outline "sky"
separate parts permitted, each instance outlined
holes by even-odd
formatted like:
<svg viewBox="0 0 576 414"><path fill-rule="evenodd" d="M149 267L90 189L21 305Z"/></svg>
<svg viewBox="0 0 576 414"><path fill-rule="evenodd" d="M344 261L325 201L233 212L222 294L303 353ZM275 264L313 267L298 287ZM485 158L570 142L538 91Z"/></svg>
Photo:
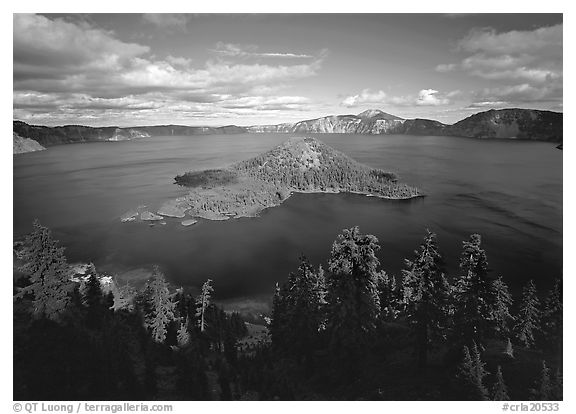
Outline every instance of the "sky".
<svg viewBox="0 0 576 414"><path fill-rule="evenodd" d="M335 114L357 114L367 109L378 109L405 118L427 118L451 124L474 113L490 109L514 107L563 111L563 19L561 14L178 14L13 14L13 119L40 125L130 126L168 124L195 125L250 125L292 122Z"/></svg>

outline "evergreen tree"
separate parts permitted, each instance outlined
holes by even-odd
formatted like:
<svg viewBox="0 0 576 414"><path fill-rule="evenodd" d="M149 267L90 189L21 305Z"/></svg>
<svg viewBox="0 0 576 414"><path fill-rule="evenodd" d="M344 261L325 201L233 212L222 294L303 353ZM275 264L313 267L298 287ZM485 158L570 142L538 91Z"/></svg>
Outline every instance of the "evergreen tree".
<svg viewBox="0 0 576 414"><path fill-rule="evenodd" d="M329 274L327 278L327 299L328 305L327 326L331 339L331 344L335 352L342 351L351 355L359 355L368 343L374 332L380 308L377 286L379 261L374 253L380 248L377 237L370 235L362 235L357 226L342 232L333 244L329 264Z"/></svg>
<svg viewBox="0 0 576 414"><path fill-rule="evenodd" d="M463 250L461 254L460 264L461 276L456 282L454 290L455 298L454 322L456 335L461 337L466 342L484 340L493 325L492 320L494 297L493 286L488 276L488 263L485 251L481 247L481 236L473 233L468 241L463 241Z"/></svg>
<svg viewBox="0 0 576 414"><path fill-rule="evenodd" d="M172 301L167 282L162 272L160 272L159 268L155 267L153 281L147 286L148 295L147 299L149 311L145 319L147 328L151 331L153 340L158 343L162 343L166 340L167 328L170 321L174 319L174 313L175 305Z"/></svg>
<svg viewBox="0 0 576 414"><path fill-rule="evenodd" d="M197 307L197 311L196 316L200 318L198 322L201 332L204 332L206 328L206 320L205 313L206 315L206 310L210 304L211 295L214 290L211 284L213 280L209 279L203 284L200 296L196 300Z"/></svg>
<svg viewBox="0 0 576 414"><path fill-rule="evenodd" d="M309 359L314 348L314 344L323 318L322 312L324 292L324 281L320 280L321 274L315 272L312 266L303 255L296 273L291 273L279 293L282 297L284 314L281 318L283 322L281 336L284 340L280 344L282 349L291 354L302 356L307 355Z"/></svg>
<svg viewBox="0 0 576 414"><path fill-rule="evenodd" d="M535 387L532 391L534 398L539 401L546 401L553 400L554 394L554 390L552 382L550 378L550 370L547 366L545 361L542 361L542 369L540 374L540 378Z"/></svg>
<svg viewBox="0 0 576 414"><path fill-rule="evenodd" d="M92 328L97 328L101 326L101 321L105 314L104 299L99 278L93 263L84 289L84 304L87 310L86 319L87 325Z"/></svg>
<svg viewBox="0 0 576 414"><path fill-rule="evenodd" d="M69 280L70 273L64 252L64 248L58 246L58 242L52 238L51 232L36 220L33 225L33 231L26 238L25 245L27 246L22 256L24 263L20 270L29 277L29 284L18 292L14 298L18 299L28 295L32 295L32 314L37 317L45 317L52 320L58 320L70 302L70 294L74 288L73 282Z"/></svg>
<svg viewBox="0 0 576 414"><path fill-rule="evenodd" d="M493 281L493 296L494 302L491 309L492 313L491 318L494 323L494 328L497 334L501 337L505 337L510 331L509 325L514 319L510 312L513 301L506 284L500 275L496 280Z"/></svg>
<svg viewBox="0 0 576 414"><path fill-rule="evenodd" d="M190 335L188 331L188 318L187 315L184 321L180 323L180 327L177 333L177 340L178 346L182 348L188 345L190 341Z"/></svg>
<svg viewBox="0 0 576 414"><path fill-rule="evenodd" d="M465 346L463 348L464 357L462 362L459 366L457 375L461 382L459 385L463 390L463 395L466 399L473 400L488 400L488 392L483 384L483 380L487 373L484 368L484 364L481 360L479 352L476 343L474 343L471 354L469 347Z"/></svg>
<svg viewBox="0 0 576 414"><path fill-rule="evenodd" d="M403 271L403 283L404 301L406 308L406 315L413 328L416 339L415 347L418 358L418 366L420 370L426 368L429 347L432 337L440 337L446 325L447 304L449 289L449 285L441 269L442 259L438 249L435 235L428 230L423 243L415 252L414 259L405 261L407 269Z"/></svg>
<svg viewBox="0 0 576 414"><path fill-rule="evenodd" d="M480 392L482 399L484 400L488 399L488 393L486 389L483 384L484 377L489 374L485 369L485 364L486 363L482 362L480 352L476 343L473 343L472 351L474 360L474 370L476 379L478 384L478 388Z"/></svg>
<svg viewBox="0 0 576 414"><path fill-rule="evenodd" d="M508 391L504 381L500 365L498 365L496 376L496 380L493 386L492 391L492 400L497 401L509 401L510 399L508 395Z"/></svg>
<svg viewBox="0 0 576 414"><path fill-rule="evenodd" d="M380 271L378 274L378 291L381 310L380 317L383 320L392 320L397 318L401 310L402 304L402 295L399 288L396 283L396 277L389 275L384 271Z"/></svg>
<svg viewBox="0 0 576 414"><path fill-rule="evenodd" d="M534 346L535 342L534 334L540 330L540 316L541 318L540 303L537 294L536 287L533 281L531 279L523 289L522 294L522 301L520 307L519 313L516 319L517 321L515 328L516 335L519 341L527 348Z"/></svg>
<svg viewBox="0 0 576 414"><path fill-rule="evenodd" d="M273 297L272 310L272 316L269 330L272 342L275 347L281 347L283 343L285 343L284 339L287 313L286 308L287 310L286 301L282 295L280 286L276 282L275 292Z"/></svg>
<svg viewBox="0 0 576 414"><path fill-rule="evenodd" d="M111 287L111 292L113 295L113 303L112 308L114 311L125 310L130 312L134 310L134 300L137 296L137 292L135 288L127 284L119 287L115 280Z"/></svg>
<svg viewBox="0 0 576 414"><path fill-rule="evenodd" d="M550 341L561 345L562 341L563 315L562 279L557 279L545 300L542 315L542 327L545 334Z"/></svg>

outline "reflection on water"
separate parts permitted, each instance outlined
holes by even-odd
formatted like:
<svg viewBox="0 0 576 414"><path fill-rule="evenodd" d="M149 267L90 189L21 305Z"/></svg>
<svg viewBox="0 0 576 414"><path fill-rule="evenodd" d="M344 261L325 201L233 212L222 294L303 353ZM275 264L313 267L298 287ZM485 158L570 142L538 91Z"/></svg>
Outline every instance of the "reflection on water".
<svg viewBox="0 0 576 414"><path fill-rule="evenodd" d="M398 275L404 260L417 246L427 228L437 233L450 275L456 273L461 241L474 231L482 234L491 267L496 274L502 274L515 290L525 280L533 278L544 287L562 272L562 153L549 143L476 140L448 137L376 136L325 134L316 137L361 162L400 173L403 181L421 187L429 196L409 201L390 201L354 195L295 194L281 206L264 211L260 218L213 222L202 221L191 227L183 227L178 219L168 219L165 226L140 223L120 223L119 217L126 211L143 203L153 210L167 199L182 195L185 190L173 184L173 176L186 171L218 167L254 156L284 141L290 135L262 134L183 137L155 137L131 142L82 144L53 147L47 151L22 155L14 158L14 237L18 238L29 231L34 217L50 227L65 247L71 261L92 261L99 267L112 272L142 274L154 263L159 264L174 283L196 289L208 277L215 279L216 297L232 306L259 309L272 293L275 282L284 280L297 265L299 254L306 254L315 264L326 263L332 242L341 229L358 224L362 232L376 234L382 246L379 256L385 270Z"/></svg>

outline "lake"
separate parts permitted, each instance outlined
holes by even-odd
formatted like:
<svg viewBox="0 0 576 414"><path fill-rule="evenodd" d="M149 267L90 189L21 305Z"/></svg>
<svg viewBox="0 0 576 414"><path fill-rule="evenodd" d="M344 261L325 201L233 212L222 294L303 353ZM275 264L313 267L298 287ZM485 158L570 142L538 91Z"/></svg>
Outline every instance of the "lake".
<svg viewBox="0 0 576 414"><path fill-rule="evenodd" d="M554 279L562 276L562 152L551 143L503 140L478 140L454 137L321 134L315 136L327 144L370 166L397 172L402 181L422 189L428 197L405 201L393 201L348 194L295 194L278 207L265 210L260 217L236 219L222 222L200 221L195 226L183 227L180 219L166 219L166 225L151 226L142 222L120 223L120 215L143 203L153 212L166 200L186 194L186 190L172 183L175 175L188 171L219 167L257 155L293 136L289 134L222 135L153 137L134 141L75 144L51 147L45 151L14 156L14 240L30 232L34 218L50 228L66 250L70 262L94 262L100 270L121 275L125 279L147 275L153 264L158 264L173 284L197 290L208 277L214 280L215 298L228 308L251 312L266 312L276 283L284 281L298 265L298 257L304 253L314 265L326 264L333 241L343 228L359 225L361 232L377 235L382 247L378 254L384 270L398 276L406 258L417 248L427 228L436 233L450 276L457 275L461 243L472 233L481 233L492 272L505 278L515 293L530 277L542 288L548 288Z"/></svg>

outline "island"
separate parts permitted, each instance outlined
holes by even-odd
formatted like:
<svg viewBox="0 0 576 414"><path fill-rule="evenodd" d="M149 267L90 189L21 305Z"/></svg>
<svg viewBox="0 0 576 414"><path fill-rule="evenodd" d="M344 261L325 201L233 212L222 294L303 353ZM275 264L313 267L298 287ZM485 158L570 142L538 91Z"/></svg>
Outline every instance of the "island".
<svg viewBox="0 0 576 414"><path fill-rule="evenodd" d="M293 193L353 193L393 200L407 199L424 196L419 189L399 182L396 174L364 165L314 138L295 137L290 139L269 151L253 158L219 169L187 172L175 177L176 184L187 187L189 191L187 195L166 202L157 211L158 215L169 217L182 218L186 216L211 220L225 220L242 217L255 217L264 209L279 205ZM121 217L122 221L129 221L138 215L133 211Z"/></svg>

